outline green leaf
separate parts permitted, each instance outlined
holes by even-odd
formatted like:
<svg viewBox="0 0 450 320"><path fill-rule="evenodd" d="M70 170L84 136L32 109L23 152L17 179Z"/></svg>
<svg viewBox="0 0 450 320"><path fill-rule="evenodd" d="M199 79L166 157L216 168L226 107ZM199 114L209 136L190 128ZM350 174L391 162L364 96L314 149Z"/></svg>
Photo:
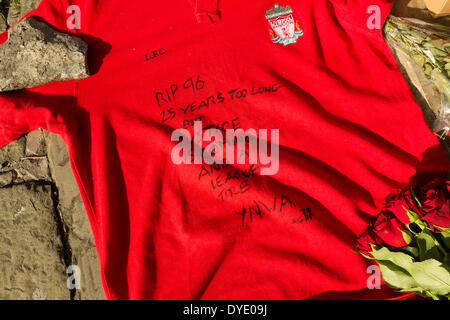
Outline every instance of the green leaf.
<svg viewBox="0 0 450 320"><path fill-rule="evenodd" d="M450 250L450 233L444 232L440 233L440 235L442 240L442 244L443 243L447 250Z"/></svg>
<svg viewBox="0 0 450 320"><path fill-rule="evenodd" d="M434 259L429 259L424 261L420 262L413 263L409 271L411 275L418 284L418 286L425 290L430 292L434 295L447 295L450 291L450 272L438 261Z"/></svg>
<svg viewBox="0 0 450 320"><path fill-rule="evenodd" d="M427 223L419 219L414 222L423 230L428 229L428 227Z"/></svg>
<svg viewBox="0 0 450 320"><path fill-rule="evenodd" d="M411 256L415 259L418 259L419 257L419 251L414 242L412 243L410 243L410 245L404 247L398 248L394 248L396 249L391 248L391 251L400 252L402 252Z"/></svg>
<svg viewBox="0 0 450 320"><path fill-rule="evenodd" d="M403 207L406 211L407 215L410 220L411 223L416 222L414 221L419 220L419 217L417 213L411 210L408 210Z"/></svg>
<svg viewBox="0 0 450 320"><path fill-rule="evenodd" d="M396 265L408 271L410 267L414 261L413 257L405 253L401 252L397 252L389 250L387 247L383 247L379 249L374 248L373 252L372 253L373 256L378 262L383 261L390 261Z"/></svg>
<svg viewBox="0 0 450 320"><path fill-rule="evenodd" d="M359 254L365 258L371 260L373 260L376 259L371 256L367 255L362 252L355 250L351 250L354 252L358 254Z"/></svg>
<svg viewBox="0 0 450 320"><path fill-rule="evenodd" d="M398 289L410 289L420 287L408 271L414 261L412 257L404 252L392 251L385 247L379 248L373 247L372 255L377 261L379 265L383 280L389 286Z"/></svg>
<svg viewBox="0 0 450 320"><path fill-rule="evenodd" d="M402 234L404 241L408 244L410 244L413 238L412 234L409 232L405 230L405 231L400 230Z"/></svg>
<svg viewBox="0 0 450 320"><path fill-rule="evenodd" d="M439 240L442 245L443 249L447 252L447 256L444 260L443 262L448 266L450 266L450 233L444 232L440 233L438 233L439 237Z"/></svg>
<svg viewBox="0 0 450 320"><path fill-rule="evenodd" d="M388 286L396 289L400 289L408 291L411 290L416 290L419 286L415 280L406 270L402 268L390 261L382 260L377 261L380 267L380 272L381 270L383 280Z"/></svg>
<svg viewBox="0 0 450 320"><path fill-rule="evenodd" d="M423 232L422 232L416 236L416 239L419 250L419 260L422 261L429 259L433 259L440 260L441 256L440 252L436 245L434 236L433 235L429 230L423 230Z"/></svg>
<svg viewBox="0 0 450 320"><path fill-rule="evenodd" d="M415 293L420 296L424 297L428 297L427 293L421 288L419 287L415 288L411 288L399 290L397 291L402 292L411 292Z"/></svg>
<svg viewBox="0 0 450 320"><path fill-rule="evenodd" d="M447 233L450 237L450 228L438 226L437 227L445 232L442 233Z"/></svg>

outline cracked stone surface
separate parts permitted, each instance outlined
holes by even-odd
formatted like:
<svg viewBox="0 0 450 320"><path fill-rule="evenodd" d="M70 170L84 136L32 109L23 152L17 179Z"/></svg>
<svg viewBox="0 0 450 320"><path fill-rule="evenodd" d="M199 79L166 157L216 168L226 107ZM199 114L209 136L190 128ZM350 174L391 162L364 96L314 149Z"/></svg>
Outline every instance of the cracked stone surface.
<svg viewBox="0 0 450 320"><path fill-rule="evenodd" d="M69 292L65 284L66 278L64 264L58 252L62 251L62 246L52 212L53 206L50 187L41 186L31 183L27 185L17 185L0 189L0 231L0 241L1 245L0 254L0 280L1 286L0 299L34 299L39 298L54 299L69 298ZM21 196L11 197L13 193Z"/></svg>
<svg viewBox="0 0 450 320"><path fill-rule="evenodd" d="M42 130L37 130L0 149L0 231L0 294L0 299L104 299L95 245L85 210L71 168L66 146L60 137ZM66 270L68 265L75 265L80 268L81 288L72 294L66 285L68 277Z"/></svg>
<svg viewBox="0 0 450 320"><path fill-rule="evenodd" d="M12 25L19 19L27 13L33 9L37 7L41 0L25 0L27 1L19 0L3 0L8 6L9 11L8 9L7 21L8 25Z"/></svg>
<svg viewBox="0 0 450 320"><path fill-rule="evenodd" d="M61 81L73 79L81 79L89 76L87 64L87 44L78 38L58 32L51 28L46 24L38 21L32 18L27 18L12 27L8 32L9 38L4 44L0 45L0 91L8 91L32 87L48 83L54 81Z"/></svg>
<svg viewBox="0 0 450 320"><path fill-rule="evenodd" d="M2 32L6 30L7 28L7 24L5 16L0 11L0 32Z"/></svg>
<svg viewBox="0 0 450 320"><path fill-rule="evenodd" d="M76 181L71 170L67 148L61 137L45 131L42 131L47 148L46 152L50 161L50 166L51 176L59 193L59 209L63 221L68 228L68 238L72 252L72 264L78 266L81 271L81 289L77 291L76 299L104 299L104 293L101 284L101 280L96 249L90 226Z"/></svg>

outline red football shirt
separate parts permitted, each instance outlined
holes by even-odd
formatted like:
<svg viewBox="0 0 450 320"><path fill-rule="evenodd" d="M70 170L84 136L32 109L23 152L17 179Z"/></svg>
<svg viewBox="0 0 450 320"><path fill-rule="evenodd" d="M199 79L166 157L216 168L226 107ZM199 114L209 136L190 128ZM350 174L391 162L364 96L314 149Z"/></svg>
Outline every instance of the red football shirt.
<svg viewBox="0 0 450 320"><path fill-rule="evenodd" d="M395 187L404 184L419 170L436 171L449 169L450 165L434 134L427 127L420 108L415 101L380 30L376 26L384 21L391 7L389 0L324 0L280 1L277 6L275 0L240 1L194 0L157 1L43 0L39 7L26 16L36 16L62 31L74 34L89 43L89 65L93 76L79 81L56 82L30 89L0 95L0 145L5 145L26 132L40 127L62 135L69 148L72 167L88 214L97 247L105 293L111 299L258 299L349 298L393 298L397 296L392 290L370 290L366 288L368 262L353 251L353 242L380 209L384 197ZM194 120L202 120L203 125L221 129L279 129L279 169L276 175L260 175L260 166L238 165L174 164L170 154L177 142L171 140L172 131L183 127L192 133ZM79 14L70 5L79 6Z"/></svg>

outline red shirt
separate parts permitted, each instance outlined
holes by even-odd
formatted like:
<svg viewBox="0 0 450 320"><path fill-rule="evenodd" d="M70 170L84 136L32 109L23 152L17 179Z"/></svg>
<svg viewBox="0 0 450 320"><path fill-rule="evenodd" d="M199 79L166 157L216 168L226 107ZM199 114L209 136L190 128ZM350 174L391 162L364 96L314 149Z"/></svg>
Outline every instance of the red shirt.
<svg viewBox="0 0 450 320"><path fill-rule="evenodd" d="M376 11L367 11L370 5L378 6L382 24L392 6L388 0L323 0L279 1L286 11L266 11L274 8L275 0L241 1L189 0L155 1L43 0L39 7L27 15L39 17L61 31L72 33L89 43L89 65L93 75L84 80L60 82L0 95L0 145L4 145L25 133L40 127L62 135L69 148L72 166L89 218L97 247L105 293L111 299L252 299L355 298L392 298L397 295L391 290L367 290L367 262L353 250L353 242L380 209L384 198L394 187L405 184L419 170L426 172L450 169L450 165L434 134L430 131L379 29L369 29L367 21ZM194 164L175 165L171 158L171 150L177 143L171 140L172 131L179 128L191 130L194 119L201 119L204 125L227 129L279 129L280 161L277 175L259 175L259 167L244 165L214 166ZM70 19L69 2L81 9L79 30L71 29Z"/></svg>

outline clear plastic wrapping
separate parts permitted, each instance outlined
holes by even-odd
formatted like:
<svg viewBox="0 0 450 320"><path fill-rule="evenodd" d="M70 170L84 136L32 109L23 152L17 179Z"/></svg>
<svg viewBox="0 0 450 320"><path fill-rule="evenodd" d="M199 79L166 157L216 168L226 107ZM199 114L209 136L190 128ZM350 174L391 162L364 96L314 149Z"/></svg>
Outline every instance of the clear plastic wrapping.
<svg viewBox="0 0 450 320"><path fill-rule="evenodd" d="M448 138L450 123L450 28L445 26L428 23L420 20L409 18L401 18L390 16L386 22L384 30L386 39L393 50L412 84L421 96L422 104L422 108L424 103L429 110L427 119L432 130L442 138Z"/></svg>

